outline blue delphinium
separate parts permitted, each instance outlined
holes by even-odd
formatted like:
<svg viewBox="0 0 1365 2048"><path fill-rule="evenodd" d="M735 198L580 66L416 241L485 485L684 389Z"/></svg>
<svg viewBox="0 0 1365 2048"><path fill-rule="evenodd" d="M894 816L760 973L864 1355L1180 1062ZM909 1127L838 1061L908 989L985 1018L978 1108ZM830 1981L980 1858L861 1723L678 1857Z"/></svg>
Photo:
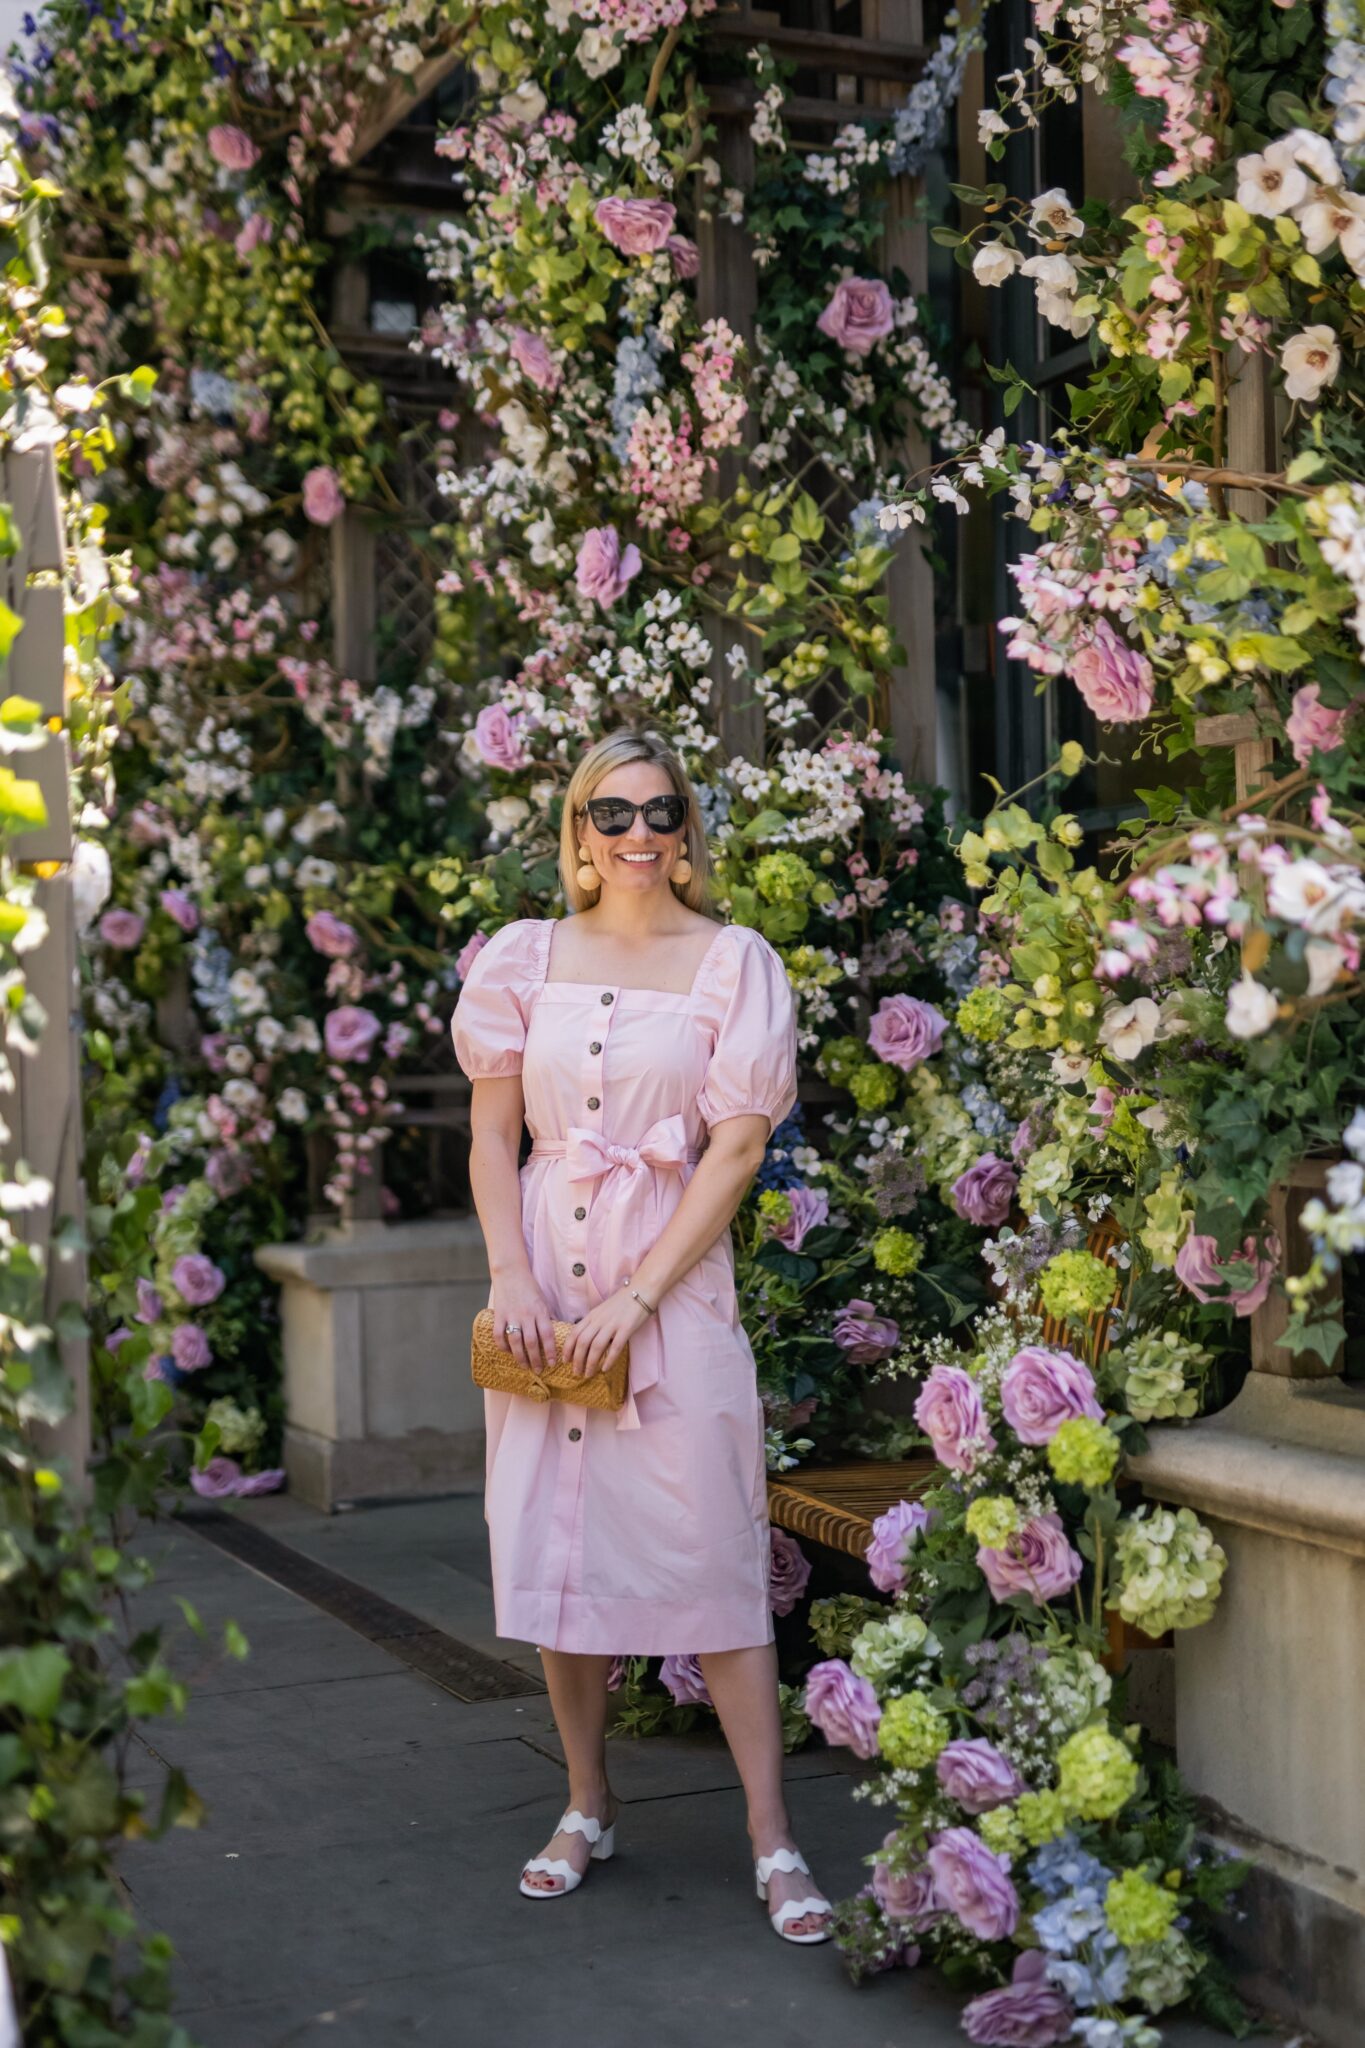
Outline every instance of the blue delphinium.
<svg viewBox="0 0 1365 2048"><path fill-rule="evenodd" d="M636 416L646 399L662 388L663 378L659 360L661 351L657 328L649 326L642 335L627 334L618 341L615 365L611 417L613 429L612 451L618 461L625 462L630 433Z"/></svg>
<svg viewBox="0 0 1365 2048"><path fill-rule="evenodd" d="M806 1143L802 1113L799 1105L772 1132L764 1158L756 1177L759 1190L784 1190L803 1183L804 1177L795 1164L791 1154Z"/></svg>

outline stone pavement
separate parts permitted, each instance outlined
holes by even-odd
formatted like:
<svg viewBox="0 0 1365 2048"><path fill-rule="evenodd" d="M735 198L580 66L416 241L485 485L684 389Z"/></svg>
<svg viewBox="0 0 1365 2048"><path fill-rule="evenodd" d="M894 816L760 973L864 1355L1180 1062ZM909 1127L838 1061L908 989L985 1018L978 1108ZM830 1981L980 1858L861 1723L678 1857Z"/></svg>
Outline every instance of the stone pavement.
<svg viewBox="0 0 1365 2048"><path fill-rule="evenodd" d="M752 1893L738 1784L724 1747L712 1734L612 1744L612 1775L624 1803L616 1854L572 1898L540 1904L518 1896L516 1869L548 1837L563 1795L560 1753L543 1693L465 1702L411 1666L428 1634L385 1648L180 1524L145 1530L140 1548L158 1561L158 1578L136 1618L161 1621L193 1700L183 1723L154 1725L134 1755L132 1777L153 1791L168 1762L182 1765L209 1808L205 1826L128 1850L122 1868L143 1924L173 1938L179 2017L202 2048L486 2048L579 2048L894 2048L960 2048L959 2004L932 1975L897 1973L854 1991L833 1948L793 1949L771 1935ZM495 1640L479 1501L457 1498L322 1517L282 1497L234 1506L228 1512L403 1608L410 1617L536 1681L535 1652ZM850 1759L818 1748L789 1762L797 1836L832 1897L856 1889L879 1816L853 1803ZM182 1624L175 1596L190 1599L216 1642L235 1619L252 1646L243 1663L206 1650ZM1223 2038L1191 2024L1169 2028L1166 2048L1213 2048Z"/></svg>

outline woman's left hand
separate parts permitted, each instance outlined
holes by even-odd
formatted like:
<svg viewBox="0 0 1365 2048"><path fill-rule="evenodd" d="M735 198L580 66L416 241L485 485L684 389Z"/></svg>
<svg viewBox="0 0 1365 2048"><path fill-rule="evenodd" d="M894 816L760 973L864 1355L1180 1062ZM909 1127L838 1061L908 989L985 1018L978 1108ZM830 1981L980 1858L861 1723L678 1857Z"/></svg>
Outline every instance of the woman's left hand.
<svg viewBox="0 0 1365 2048"><path fill-rule="evenodd" d="M648 1318L646 1312L630 1293L622 1288L591 1310L575 1325L563 1351L564 1358L571 1363L576 1376L589 1377L608 1371L633 1336Z"/></svg>

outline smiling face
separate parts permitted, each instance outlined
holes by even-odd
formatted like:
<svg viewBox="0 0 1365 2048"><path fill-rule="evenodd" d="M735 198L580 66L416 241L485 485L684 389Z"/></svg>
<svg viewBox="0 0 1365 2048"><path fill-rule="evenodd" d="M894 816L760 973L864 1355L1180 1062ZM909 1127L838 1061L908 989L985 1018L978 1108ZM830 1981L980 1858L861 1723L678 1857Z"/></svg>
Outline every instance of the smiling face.
<svg viewBox="0 0 1365 2048"><path fill-rule="evenodd" d="M578 840L602 880L603 890L627 890L634 893L667 887L673 868L686 854L686 825L677 833L658 833L651 830L637 811L628 832L617 837L601 833L587 814L579 821ZM677 794L667 770L655 763L631 762L610 770L592 791L593 799L617 797L640 805L655 797Z"/></svg>

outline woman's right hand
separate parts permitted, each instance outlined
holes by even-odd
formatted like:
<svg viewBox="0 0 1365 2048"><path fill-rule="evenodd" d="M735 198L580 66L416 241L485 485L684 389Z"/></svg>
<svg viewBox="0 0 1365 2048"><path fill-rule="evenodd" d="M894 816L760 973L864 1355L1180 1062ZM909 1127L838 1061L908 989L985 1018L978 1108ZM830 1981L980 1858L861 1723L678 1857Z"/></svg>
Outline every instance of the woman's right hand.
<svg viewBox="0 0 1365 2048"><path fill-rule="evenodd" d="M490 1306L493 1312L495 1341L531 1370L540 1371L554 1364L556 1356L553 1316L533 1278L528 1272L523 1278L494 1281Z"/></svg>

